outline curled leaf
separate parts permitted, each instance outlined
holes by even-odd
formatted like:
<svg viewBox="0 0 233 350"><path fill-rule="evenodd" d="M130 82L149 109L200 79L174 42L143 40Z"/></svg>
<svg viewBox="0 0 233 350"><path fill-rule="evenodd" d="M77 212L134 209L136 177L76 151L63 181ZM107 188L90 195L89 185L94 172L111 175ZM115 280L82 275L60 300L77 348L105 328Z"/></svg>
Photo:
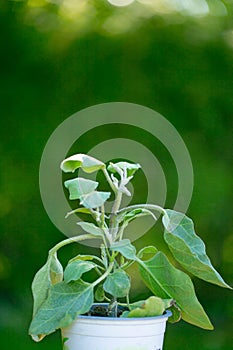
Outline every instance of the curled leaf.
<svg viewBox="0 0 233 350"><path fill-rule="evenodd" d="M155 255L158 251L156 247L152 246L147 246L143 248L138 252L137 256L139 256L137 257L143 260L147 260Z"/></svg>
<svg viewBox="0 0 233 350"><path fill-rule="evenodd" d="M83 154L75 154L62 161L61 166L60 164L61 169L65 172L73 172L77 169L80 168L87 173L91 173L99 170L105 168L105 164L102 162L90 156Z"/></svg>
<svg viewBox="0 0 233 350"><path fill-rule="evenodd" d="M127 317L131 318L144 317L150 317L159 316L163 314L168 304L168 300L164 301L164 300L160 298L155 296L151 296L144 302L138 307L134 308L129 312ZM170 302L171 304L171 299Z"/></svg>
<svg viewBox="0 0 233 350"><path fill-rule="evenodd" d="M181 317L181 311L177 304L174 302L169 309L172 313L173 314L169 317L168 321L171 323L175 323L180 321Z"/></svg>
<svg viewBox="0 0 233 350"><path fill-rule="evenodd" d="M34 305L33 314L35 314L41 305L46 299L50 290L51 286L63 280L63 270L62 266L57 258L56 254L52 254L54 255L49 255L48 259L46 263L36 274L33 280L32 285L32 290L34 302Z"/></svg>
<svg viewBox="0 0 233 350"><path fill-rule="evenodd" d="M90 180L83 178L73 178L75 179L71 179L64 182L65 187L68 189L70 194L69 199L72 200L78 199L83 195L84 195L88 194L92 192L97 188L98 184L98 182Z"/></svg>

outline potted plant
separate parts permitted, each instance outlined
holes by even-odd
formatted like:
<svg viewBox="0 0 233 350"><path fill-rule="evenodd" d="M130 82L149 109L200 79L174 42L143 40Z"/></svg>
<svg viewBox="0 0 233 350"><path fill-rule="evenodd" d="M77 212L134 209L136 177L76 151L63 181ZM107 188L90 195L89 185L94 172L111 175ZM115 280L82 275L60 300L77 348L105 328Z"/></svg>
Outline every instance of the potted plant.
<svg viewBox="0 0 233 350"><path fill-rule="evenodd" d="M214 268L206 254L204 242L195 234L193 221L183 214L154 204L138 204L121 208L122 195L131 196L127 185L141 165L124 162L110 163L107 167L103 162L84 154L76 154L61 162L62 171L71 173L80 168L86 173L102 171L111 191L105 192L97 190L98 182L86 178L78 177L67 180L63 183L68 190L70 200L78 201L79 206L66 215L85 213L90 220L77 223L86 233L63 240L50 250L46 264L36 273L32 285L34 302L33 317L29 332L35 341L39 341L60 327L62 334L64 349L76 350L127 350L161 350L166 321L176 322L182 319L201 328L212 330L213 326L197 298L189 275L174 266L163 252L152 246L143 247L138 253L130 240L124 237L125 230L129 223L141 216L151 215L157 221L156 212L161 215L164 228L164 239L175 259L187 272L204 280L226 288L230 288ZM99 241L99 255L77 255L71 258L64 270L57 257L57 250L70 243L85 241L90 239ZM141 279L151 291L151 296L146 300L142 300L132 303L130 299L131 281L128 270L133 263L137 265ZM92 270L97 274L92 282L85 281L85 273ZM114 197L111 213L106 212L106 202L112 194Z"/></svg>

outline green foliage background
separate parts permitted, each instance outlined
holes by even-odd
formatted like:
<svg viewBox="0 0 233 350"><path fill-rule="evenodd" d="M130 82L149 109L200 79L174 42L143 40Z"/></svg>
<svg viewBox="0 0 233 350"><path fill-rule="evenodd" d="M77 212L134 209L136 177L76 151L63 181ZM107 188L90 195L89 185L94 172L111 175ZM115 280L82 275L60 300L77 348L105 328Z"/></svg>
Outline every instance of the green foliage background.
<svg viewBox="0 0 233 350"><path fill-rule="evenodd" d="M232 1L208 1L210 13L204 16L196 16L174 9L165 13L146 8L139 2L124 8L114 8L104 0L80 1L84 5L79 8L70 0L48 2L44 0L16 1L3 0L0 5L0 71L1 126L0 219L0 284L0 327L1 349L29 350L34 349L61 349L59 334L54 334L40 344L33 343L26 333L31 318L32 300L30 286L34 274L45 261L48 249L64 237L51 223L44 209L40 198L38 182L40 158L47 140L55 128L70 115L83 108L100 103L115 101L131 102L147 106L161 113L174 125L185 141L191 155L194 169L195 183L193 197L188 213L196 223L196 230L207 244L207 251L215 266L228 283L232 285L233 256L232 182L233 44L233 10ZM232 347L231 332L233 305L231 292L194 279L198 295L215 326L214 332L204 331L183 323L168 326L164 349L179 349L228 350ZM160 160L168 179L169 196L166 205L171 206L175 197L177 182L175 168L165 150L147 135L140 134L136 129L128 130L122 128L114 129L118 136L127 136L145 143ZM87 151L99 141L110 138L112 130L106 128L88 134L75 146L78 151ZM166 250L157 226L135 243L139 246L155 242L156 234L161 248ZM76 248L65 248L60 257L65 261L68 254L76 252ZM135 276L134 283L142 295L147 293ZM80 244L79 249L84 253L91 250ZM143 200L143 186L140 191Z"/></svg>

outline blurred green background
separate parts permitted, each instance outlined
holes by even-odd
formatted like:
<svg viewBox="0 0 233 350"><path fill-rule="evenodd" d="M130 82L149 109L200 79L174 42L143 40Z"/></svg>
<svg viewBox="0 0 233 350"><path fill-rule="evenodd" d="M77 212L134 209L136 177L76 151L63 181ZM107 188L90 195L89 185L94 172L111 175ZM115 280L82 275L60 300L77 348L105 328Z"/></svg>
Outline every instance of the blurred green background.
<svg viewBox="0 0 233 350"><path fill-rule="evenodd" d="M1 349L35 350L61 350L59 332L53 334L39 344L34 343L27 334L32 310L31 282L36 271L45 261L48 249L65 237L51 223L41 203L38 183L40 159L45 145L53 130L70 115L86 107L104 102L121 101L145 105L161 113L173 124L185 141L193 162L195 181L193 196L188 215L194 219L198 233L208 245L207 251L215 266L227 282L232 285L233 255L232 177L233 83L233 4L231 0L194 0L190 1L176 0L139 0L126 7L116 7L104 0L20 0L12 1L2 0L0 4L0 59L1 81L0 88L1 110L0 235L1 239L0 262L0 329ZM168 325L164 349L179 349L228 350L232 348L232 322L233 304L231 292L194 279L197 293L215 327L212 333L181 322L175 325ZM168 180L169 194L166 205L171 206L175 197L177 182L175 168L165 150L146 134L143 141L160 160ZM112 131L105 128L94 136L92 132L75 145L78 151L87 151L103 139L107 139ZM161 249L166 249L159 233L161 227L157 226L136 242L137 247L154 242L157 232ZM117 134L135 139L141 137L135 129L124 131L122 127ZM61 255L62 262L73 250L90 251L84 246L65 248ZM143 295L147 293L135 279L134 284Z"/></svg>

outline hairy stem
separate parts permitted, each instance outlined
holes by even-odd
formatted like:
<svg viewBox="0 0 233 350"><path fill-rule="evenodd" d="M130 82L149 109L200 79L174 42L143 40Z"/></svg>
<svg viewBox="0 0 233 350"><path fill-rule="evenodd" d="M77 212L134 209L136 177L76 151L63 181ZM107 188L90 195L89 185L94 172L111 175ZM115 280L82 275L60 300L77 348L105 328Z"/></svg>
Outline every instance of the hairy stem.
<svg viewBox="0 0 233 350"><path fill-rule="evenodd" d="M103 204L101 207L101 227L104 228L105 226L105 208Z"/></svg>
<svg viewBox="0 0 233 350"><path fill-rule="evenodd" d="M92 283L93 288L94 287L100 283L102 281L109 275L112 270L114 266L114 262L111 262L109 266L106 271L102 276Z"/></svg>
<svg viewBox="0 0 233 350"><path fill-rule="evenodd" d="M116 218L116 214L118 211L119 210L122 198L122 192L118 191L112 208L112 212L110 218L109 226L111 235L112 235L113 239L114 240L116 236L118 228L118 224Z"/></svg>
<svg viewBox="0 0 233 350"><path fill-rule="evenodd" d="M77 242L90 239L96 239L98 238L94 235L90 234L83 234L85 235L76 236L66 239L62 241L57 244L49 251L49 255L52 255L58 251L56 250L58 250L64 246L68 244Z"/></svg>
<svg viewBox="0 0 233 350"><path fill-rule="evenodd" d="M117 190L110 176L109 175L107 170L105 169L107 168L103 168L102 170L104 174L106 179L114 193L116 194L117 192Z"/></svg>

